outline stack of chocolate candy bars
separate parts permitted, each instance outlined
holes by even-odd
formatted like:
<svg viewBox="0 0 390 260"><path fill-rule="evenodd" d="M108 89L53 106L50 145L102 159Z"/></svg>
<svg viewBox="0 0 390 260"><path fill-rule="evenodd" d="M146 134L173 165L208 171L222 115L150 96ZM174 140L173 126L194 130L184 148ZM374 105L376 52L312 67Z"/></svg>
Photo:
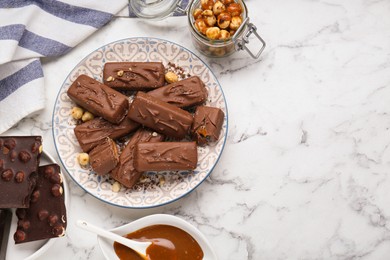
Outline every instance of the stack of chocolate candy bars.
<svg viewBox="0 0 390 260"><path fill-rule="evenodd" d="M94 119L77 125L73 130L83 152L89 154L89 163L96 174L101 175L109 174L113 178L128 188L133 187L144 171L165 171L192 170L196 168L198 159L197 150L198 145L203 146L218 140L225 115L221 109L203 105L207 98L208 92L204 84L199 77L195 76L184 78L180 80L171 80L172 72L166 73L166 69L161 62L113 62L105 64L103 72L103 83L96 80L86 75L80 75L68 89L67 94L75 103L96 116ZM115 140L128 135L128 141L123 149L119 149ZM131 102L127 93L135 93Z"/></svg>
<svg viewBox="0 0 390 260"><path fill-rule="evenodd" d="M16 208L16 214L18 219L17 228L14 234L15 243L21 243L38 240L64 236L67 223L66 212L63 189L63 178L58 165L54 164L39 166L42 149L42 138L39 136L5 136L0 138L0 209L7 209Z"/></svg>

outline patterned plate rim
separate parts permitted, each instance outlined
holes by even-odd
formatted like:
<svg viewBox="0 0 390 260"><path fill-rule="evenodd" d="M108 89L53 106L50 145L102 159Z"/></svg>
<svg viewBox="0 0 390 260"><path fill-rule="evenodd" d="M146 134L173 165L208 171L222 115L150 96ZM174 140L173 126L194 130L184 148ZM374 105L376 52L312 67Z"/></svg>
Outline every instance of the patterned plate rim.
<svg viewBox="0 0 390 260"><path fill-rule="evenodd" d="M218 163L225 147L226 141L227 139L229 122L228 117L228 108L225 96L222 88L216 76L207 63L206 63L197 55L187 48L179 44L169 40L153 37L130 37L113 41L105 44L97 48L89 53L80 60L71 70L65 78L58 92L55 100L54 105L52 116L52 133L54 145L58 156L61 163L63 167L72 180L84 191L100 201L110 205L122 208L133 209L145 209L158 207L166 205L174 202L186 196L196 189L200 185L207 179ZM102 198L96 194L94 194L87 189L72 176L62 158L56 141L55 127L55 114L56 106L57 102L60 97L61 91L67 80L75 68L79 66L83 61L93 53L106 46L109 45L125 41L127 40L141 40L167 42L177 46L196 57L208 70L214 78L221 92L225 106L226 116L226 129L221 149L217 159L203 179L196 185L186 192L175 198L174 199L157 204L140 206L115 204L117 203L106 200Z"/></svg>

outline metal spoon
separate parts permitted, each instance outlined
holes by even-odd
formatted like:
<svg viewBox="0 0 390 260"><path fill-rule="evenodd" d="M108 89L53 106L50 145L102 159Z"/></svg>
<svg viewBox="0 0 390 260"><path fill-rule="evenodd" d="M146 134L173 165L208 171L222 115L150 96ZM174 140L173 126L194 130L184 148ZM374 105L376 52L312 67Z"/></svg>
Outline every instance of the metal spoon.
<svg viewBox="0 0 390 260"><path fill-rule="evenodd" d="M115 241L136 251L139 255L145 259L146 259L146 249L153 243L151 242L141 242L132 240L119 235L108 231L93 225L83 220L78 220L76 223L78 227L82 228L83 229L94 233L102 237L104 237L112 241Z"/></svg>

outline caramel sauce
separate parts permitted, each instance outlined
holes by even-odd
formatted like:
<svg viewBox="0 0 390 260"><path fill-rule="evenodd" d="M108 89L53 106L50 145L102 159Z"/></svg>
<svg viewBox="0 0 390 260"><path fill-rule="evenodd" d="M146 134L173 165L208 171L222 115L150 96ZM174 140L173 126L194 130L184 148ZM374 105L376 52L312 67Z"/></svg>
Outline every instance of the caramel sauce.
<svg viewBox="0 0 390 260"><path fill-rule="evenodd" d="M192 236L183 230L173 226L167 225L152 225L126 235L127 238L140 241L150 241L153 243L147 248L146 253L149 260L197 260L203 259L203 251L199 245ZM114 249L118 257L122 260L145 260L133 250L114 241Z"/></svg>

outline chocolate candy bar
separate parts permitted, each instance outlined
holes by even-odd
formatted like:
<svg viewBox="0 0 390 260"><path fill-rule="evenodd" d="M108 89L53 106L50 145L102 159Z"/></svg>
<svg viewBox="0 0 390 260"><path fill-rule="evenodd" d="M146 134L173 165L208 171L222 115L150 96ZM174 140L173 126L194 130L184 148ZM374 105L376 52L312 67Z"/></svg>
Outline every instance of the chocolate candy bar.
<svg viewBox="0 0 390 260"><path fill-rule="evenodd" d="M14 239L16 244L32 241L64 236L67 224L66 208L65 207L63 184L63 177L60 171L60 167L56 164L51 164L39 167L39 171L36 186L31 197L30 207L27 209L17 209L16 214L18 218L17 230L14 234Z"/></svg>
<svg viewBox="0 0 390 260"><path fill-rule="evenodd" d="M204 103L207 98L208 94L207 90L202 82L199 77L194 76L165 86L148 92L148 94L163 101L181 108L189 107L197 105Z"/></svg>
<svg viewBox="0 0 390 260"><path fill-rule="evenodd" d="M147 171L164 171L187 170L192 170L196 168L197 164L197 146L195 142L159 142L157 143L139 143L135 146L134 159L134 166L136 170L140 172Z"/></svg>
<svg viewBox="0 0 390 260"><path fill-rule="evenodd" d="M194 114L194 119L193 124L191 130L192 138L200 145L205 145L211 142L217 141L219 137L224 118L224 114L222 110L218 108L205 106L198 106Z"/></svg>
<svg viewBox="0 0 390 260"><path fill-rule="evenodd" d="M183 138L187 133L192 123L193 119L192 115L188 112L179 108L162 101L143 92L138 92L135 97L130 107L128 115L129 118L154 130L167 136L178 138Z"/></svg>
<svg viewBox="0 0 390 260"><path fill-rule="evenodd" d="M73 83L67 91L68 96L76 103L93 114L100 116L112 123L119 124L125 117L127 113L129 104L128 99L126 96L95 80L86 75L80 75Z"/></svg>
<svg viewBox="0 0 390 260"><path fill-rule="evenodd" d="M111 138L107 137L102 143L93 148L89 154L90 158L90 162L91 166L95 173L99 175L103 175L108 173L115 168L119 160L119 157L116 144Z"/></svg>
<svg viewBox="0 0 390 260"><path fill-rule="evenodd" d="M161 134L142 128L135 132L134 134L128 142L122 151L120 156L118 165L112 170L111 175L113 178L122 184L126 187L129 188L133 187L140 177L142 173L135 170L133 165L134 157L134 149L136 144L142 142L160 142L165 138Z"/></svg>
<svg viewBox="0 0 390 260"><path fill-rule="evenodd" d="M111 62L105 63L103 73L103 81L106 85L111 87L115 89L124 90L143 90L154 89L163 86L165 83L165 68L161 62Z"/></svg>
<svg viewBox="0 0 390 260"><path fill-rule="evenodd" d="M29 197L35 185L35 179L38 168L40 157L42 150L42 138L39 136L10 136L6 137L0 137L0 204L0 208L27 208L29 205Z"/></svg>
<svg viewBox="0 0 390 260"><path fill-rule="evenodd" d="M123 136L137 129L140 125L132 120L126 117L119 125L113 124L107 121L100 117L91 120L86 122L75 127L74 130L75 135L79 143L81 148L84 152L88 152L95 147L100 143L107 137L109 137L114 140Z"/></svg>

